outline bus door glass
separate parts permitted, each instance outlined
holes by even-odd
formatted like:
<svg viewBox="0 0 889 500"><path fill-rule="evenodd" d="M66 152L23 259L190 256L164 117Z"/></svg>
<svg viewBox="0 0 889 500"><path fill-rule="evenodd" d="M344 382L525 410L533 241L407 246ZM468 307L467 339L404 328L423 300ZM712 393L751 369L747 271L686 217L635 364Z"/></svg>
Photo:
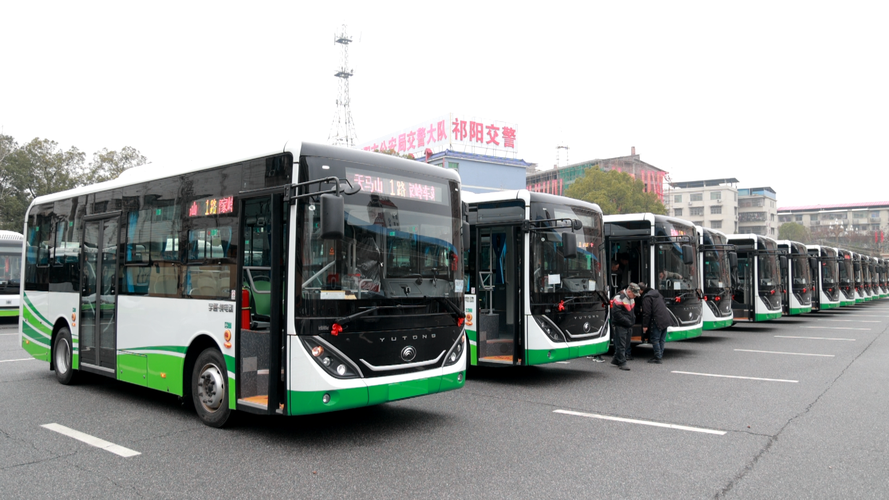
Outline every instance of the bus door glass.
<svg viewBox="0 0 889 500"><path fill-rule="evenodd" d="M118 234L119 218L109 218L84 221L83 251L83 263L81 277L81 300L79 354L81 364L107 372L114 373L116 365L116 314L117 292L116 287L117 275Z"/></svg>
<svg viewBox="0 0 889 500"><path fill-rule="evenodd" d="M242 271L240 292L236 298L240 313L237 355L238 377L238 404L240 409L273 413L284 400L285 385L282 380L284 363L283 338L284 332L283 323L284 284L286 273L282 258L286 253L287 216L286 209L290 207L281 202L281 195L262 196L242 201L240 215L239 266ZM281 373L281 378L270 377L274 373Z"/></svg>
<svg viewBox="0 0 889 500"><path fill-rule="evenodd" d="M520 330L517 325L521 306L518 294L518 285L521 279L521 274L517 264L518 238L521 234L517 226L499 226L497 227L483 227L478 229L479 247L477 266L479 291L478 343L479 361L507 363L520 363L522 357L519 351L521 346L517 335ZM554 283L547 286L557 286Z"/></svg>
<svg viewBox="0 0 889 500"><path fill-rule="evenodd" d="M743 320L747 321L752 320L753 316L754 300L753 261L748 252L738 252L738 266L732 276L733 288L733 315L736 320Z"/></svg>

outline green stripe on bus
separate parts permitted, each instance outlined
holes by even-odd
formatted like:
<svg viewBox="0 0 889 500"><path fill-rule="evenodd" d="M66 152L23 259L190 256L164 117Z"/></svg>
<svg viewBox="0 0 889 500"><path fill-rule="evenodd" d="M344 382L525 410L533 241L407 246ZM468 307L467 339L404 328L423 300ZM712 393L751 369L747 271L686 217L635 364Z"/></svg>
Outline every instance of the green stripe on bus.
<svg viewBox="0 0 889 500"><path fill-rule="evenodd" d="M17 317L19 314L19 309L17 308L15 309L0 309L0 317Z"/></svg>
<svg viewBox="0 0 889 500"><path fill-rule="evenodd" d="M708 321L704 321L703 330L713 330L725 328L731 326L733 323L733 319L724 319L726 320Z"/></svg>
<svg viewBox="0 0 889 500"><path fill-rule="evenodd" d="M288 391L287 415L305 415L329 412L372 405L461 388L465 385L465 372L458 372L452 374L396 383L346 389L315 391ZM328 404L323 402L325 395L329 396Z"/></svg>
<svg viewBox="0 0 889 500"><path fill-rule="evenodd" d="M49 345L51 341L51 332L47 333L36 329L32 327L27 321L22 323L23 334L28 337L37 341L43 342L47 345Z"/></svg>
<svg viewBox="0 0 889 500"><path fill-rule="evenodd" d="M782 312L777 312L773 313L769 313L763 314L757 313L755 316L755 321L767 321L777 319L782 316Z"/></svg>
<svg viewBox="0 0 889 500"><path fill-rule="evenodd" d="M51 337L52 333L52 328L48 326L35 317L31 309L27 308L24 308L23 324L28 325L33 329L40 332L44 336Z"/></svg>
<svg viewBox="0 0 889 500"><path fill-rule="evenodd" d="M46 346L38 344L34 342L28 342L22 341L22 348L32 356L36 359L44 361L49 361L50 355L50 349Z"/></svg>
<svg viewBox="0 0 889 500"><path fill-rule="evenodd" d="M804 307L802 308L790 308L790 310L789 314L792 315L796 315L803 314L811 312L812 307Z"/></svg>
<svg viewBox="0 0 889 500"><path fill-rule="evenodd" d="M570 346L563 348L559 348L548 350L534 350L530 349L526 350L526 361L527 365L538 365L579 358L587 356L599 355L607 352L609 347L609 342L602 342L578 346Z"/></svg>
<svg viewBox="0 0 889 500"><path fill-rule="evenodd" d="M40 312L33 304L28 297L27 292L23 295L25 303L27 307L23 309L27 311L29 307L38 318L46 324L51 325L52 323L43 316Z"/></svg>

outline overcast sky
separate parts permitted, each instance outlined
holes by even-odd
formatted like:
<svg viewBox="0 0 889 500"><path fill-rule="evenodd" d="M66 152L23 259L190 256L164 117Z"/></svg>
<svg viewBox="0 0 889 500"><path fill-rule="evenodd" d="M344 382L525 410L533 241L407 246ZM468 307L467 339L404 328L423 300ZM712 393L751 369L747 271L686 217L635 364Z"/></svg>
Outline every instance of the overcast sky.
<svg viewBox="0 0 889 500"><path fill-rule="evenodd" d="M889 2L750 1L742 2L502 2L260 2L47 2L0 0L0 127L21 144L37 137L55 140L65 149L74 146L90 155L101 148L135 147L156 164L204 163L279 150L287 140L327 141L335 109L339 55L333 37L343 23L356 41L350 46L351 108L359 141L366 141L453 111L516 124L518 157L545 167L556 163L556 145L568 145L569 162L628 155L633 145L642 160L669 172L673 181L736 177L742 187L773 187L781 206L889 200L889 66L887 62Z"/></svg>

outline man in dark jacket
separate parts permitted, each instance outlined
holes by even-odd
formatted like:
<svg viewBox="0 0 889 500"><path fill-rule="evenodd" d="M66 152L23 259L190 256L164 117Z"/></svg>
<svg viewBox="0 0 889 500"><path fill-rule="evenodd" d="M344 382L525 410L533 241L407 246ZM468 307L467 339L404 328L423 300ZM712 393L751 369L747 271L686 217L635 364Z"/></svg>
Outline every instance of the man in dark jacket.
<svg viewBox="0 0 889 500"><path fill-rule="evenodd" d="M643 335L648 334L653 348L654 356L648 363L661 364L664 351L664 346L668 327L672 325L672 317L666 306L663 296L655 289L651 289L644 283L640 283L639 285L643 292L642 299L642 319Z"/></svg>
<svg viewBox="0 0 889 500"><path fill-rule="evenodd" d="M634 283L630 283L625 290L618 293L611 301L611 318L614 342L614 355L611 363L618 366L619 369L627 371L631 369L626 366L626 352L630 346L632 328L635 322L635 315L634 310L635 298L641 294L640 287Z"/></svg>

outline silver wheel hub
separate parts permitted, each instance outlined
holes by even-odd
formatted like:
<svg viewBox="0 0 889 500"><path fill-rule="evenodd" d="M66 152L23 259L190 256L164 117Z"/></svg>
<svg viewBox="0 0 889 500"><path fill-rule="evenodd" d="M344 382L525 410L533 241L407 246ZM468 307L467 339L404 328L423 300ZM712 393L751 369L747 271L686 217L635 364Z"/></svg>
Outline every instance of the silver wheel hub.
<svg viewBox="0 0 889 500"><path fill-rule="evenodd" d="M55 369L61 374L67 374L69 367L70 351L70 347L66 339L62 339L56 346L55 359Z"/></svg>
<svg viewBox="0 0 889 500"><path fill-rule="evenodd" d="M205 408L210 411L215 411L219 409L224 397L225 385L223 376L218 367L213 364L209 364L204 366L201 370L197 385L198 399Z"/></svg>

